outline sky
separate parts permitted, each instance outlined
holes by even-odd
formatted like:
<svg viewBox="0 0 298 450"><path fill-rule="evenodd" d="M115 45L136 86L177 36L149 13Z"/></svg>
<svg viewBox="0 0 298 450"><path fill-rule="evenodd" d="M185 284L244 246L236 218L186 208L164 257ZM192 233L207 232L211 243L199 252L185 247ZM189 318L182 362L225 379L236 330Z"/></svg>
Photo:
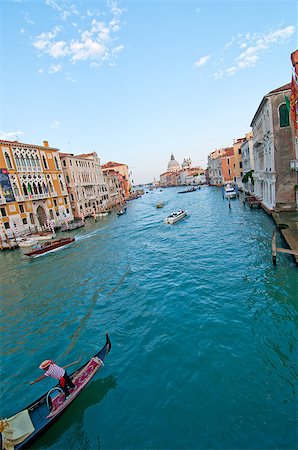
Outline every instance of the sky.
<svg viewBox="0 0 298 450"><path fill-rule="evenodd" d="M61 0L0 0L0 47L1 59L0 82L0 138L39 145L46 139L50 146L75 154L97 151L102 163L115 161L128 164L134 184L150 182L166 170L172 152L181 165L184 158L191 157L194 166L206 167L208 154L218 148L231 146L233 141L251 131L250 124L264 94L291 81L291 65L290 54L297 49L297 0L230 1L164 0L95 0L91 1Z"/></svg>

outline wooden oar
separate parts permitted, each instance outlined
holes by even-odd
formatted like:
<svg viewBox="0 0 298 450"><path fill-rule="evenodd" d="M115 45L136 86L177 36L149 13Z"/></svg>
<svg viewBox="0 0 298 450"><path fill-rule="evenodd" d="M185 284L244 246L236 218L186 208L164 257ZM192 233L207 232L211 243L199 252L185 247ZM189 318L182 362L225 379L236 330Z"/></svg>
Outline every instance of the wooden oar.
<svg viewBox="0 0 298 450"><path fill-rule="evenodd" d="M62 367L65 369L79 362L82 358L79 358L79 359L65 366Z"/></svg>

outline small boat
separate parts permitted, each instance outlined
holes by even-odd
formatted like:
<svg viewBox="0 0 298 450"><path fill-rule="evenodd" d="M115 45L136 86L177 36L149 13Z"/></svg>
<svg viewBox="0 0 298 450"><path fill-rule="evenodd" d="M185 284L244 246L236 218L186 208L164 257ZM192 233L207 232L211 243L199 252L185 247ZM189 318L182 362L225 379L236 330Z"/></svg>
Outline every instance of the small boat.
<svg viewBox="0 0 298 450"><path fill-rule="evenodd" d="M24 237L22 238L17 239L18 246L21 248L25 248L32 247L37 244L38 241Z"/></svg>
<svg viewBox="0 0 298 450"><path fill-rule="evenodd" d="M58 384L14 416L4 420L4 429L2 433L4 448L13 448L17 450L31 447L32 443L42 434L47 431L50 427L65 411L86 386L104 364L103 363L111 348L111 343L108 334L106 334L106 342L102 349L98 352L82 366L69 375L75 387L71 392L70 396L65 399L65 395Z"/></svg>
<svg viewBox="0 0 298 450"><path fill-rule="evenodd" d="M179 193L177 194L182 194L196 191L197 189L194 187L193 187L187 190L177 192Z"/></svg>
<svg viewBox="0 0 298 450"><path fill-rule="evenodd" d="M156 208L163 208L164 206L164 202L159 202L156 204Z"/></svg>
<svg viewBox="0 0 298 450"><path fill-rule="evenodd" d="M78 221L67 222L63 223L61 227L61 231L63 232L67 231L71 231L85 226L85 224L83 220L76 220Z"/></svg>
<svg viewBox="0 0 298 450"><path fill-rule="evenodd" d="M99 218L108 216L108 212L100 212L102 213L98 213L97 212L96 217L100 217Z"/></svg>
<svg viewBox="0 0 298 450"><path fill-rule="evenodd" d="M40 246L39 246L31 251L32 252L25 253L26 256L37 256L54 250L61 247L69 244L75 241L75 238L71 238L67 237L68 238L63 238L57 239L53 241L47 242Z"/></svg>
<svg viewBox="0 0 298 450"><path fill-rule="evenodd" d="M169 216L165 219L164 218L164 222L169 224L173 224L185 217L187 215L187 211L185 210L180 210L176 212L174 212Z"/></svg>
<svg viewBox="0 0 298 450"><path fill-rule="evenodd" d="M226 185L224 189L225 190L225 194L224 194L227 199L236 198L237 194L234 188L230 185Z"/></svg>
<svg viewBox="0 0 298 450"><path fill-rule="evenodd" d="M126 214L126 208L124 208L124 209L117 212L117 215L120 216Z"/></svg>

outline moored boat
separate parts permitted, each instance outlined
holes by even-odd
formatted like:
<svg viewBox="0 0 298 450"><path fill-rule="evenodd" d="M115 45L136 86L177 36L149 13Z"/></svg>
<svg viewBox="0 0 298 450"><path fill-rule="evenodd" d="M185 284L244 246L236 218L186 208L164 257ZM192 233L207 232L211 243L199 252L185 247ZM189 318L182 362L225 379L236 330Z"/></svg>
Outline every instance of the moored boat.
<svg viewBox="0 0 298 450"><path fill-rule="evenodd" d="M70 395L67 399L58 384L32 403L12 417L3 420L1 424L5 427L2 432L3 448L14 448L17 450L31 447L31 444L53 424L65 411L86 386L89 382L103 365L103 361L108 354L111 348L111 343L108 334L106 334L106 343L96 354L83 365L72 373L70 377L75 386Z"/></svg>
<svg viewBox="0 0 298 450"><path fill-rule="evenodd" d="M26 238L31 239L37 242L42 241L48 241L52 239L56 236L55 232L50 231L40 231L42 232L38 232L28 233L30 234L26 235Z"/></svg>
<svg viewBox="0 0 298 450"><path fill-rule="evenodd" d="M164 202L159 202L156 204L156 208L163 208L164 206Z"/></svg>
<svg viewBox="0 0 298 450"><path fill-rule="evenodd" d="M32 257L40 255L49 252L66 245L70 244L75 241L75 238L71 238L67 237L68 238L63 238L57 239L53 241L47 242L40 246L39 246L31 251L32 252L25 253L26 256L32 256Z"/></svg>
<svg viewBox="0 0 298 450"><path fill-rule="evenodd" d="M185 210L180 210L176 212L174 212L169 216L165 219L164 218L164 222L169 224L173 224L185 217L187 215L187 211Z"/></svg>
<svg viewBox="0 0 298 450"><path fill-rule="evenodd" d="M235 190L232 186L228 184L229 185L226 185L224 189L225 191L225 196L227 199L236 198L237 195Z"/></svg>

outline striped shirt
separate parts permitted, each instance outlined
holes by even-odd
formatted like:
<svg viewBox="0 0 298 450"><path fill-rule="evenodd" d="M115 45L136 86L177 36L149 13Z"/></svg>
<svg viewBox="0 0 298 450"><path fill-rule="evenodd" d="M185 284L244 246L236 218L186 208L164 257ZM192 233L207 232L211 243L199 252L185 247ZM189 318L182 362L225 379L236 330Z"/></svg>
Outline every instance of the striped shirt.
<svg viewBox="0 0 298 450"><path fill-rule="evenodd" d="M48 369L44 374L45 376L50 377L57 379L59 379L63 377L65 373L65 369L55 364L50 364L49 368Z"/></svg>

